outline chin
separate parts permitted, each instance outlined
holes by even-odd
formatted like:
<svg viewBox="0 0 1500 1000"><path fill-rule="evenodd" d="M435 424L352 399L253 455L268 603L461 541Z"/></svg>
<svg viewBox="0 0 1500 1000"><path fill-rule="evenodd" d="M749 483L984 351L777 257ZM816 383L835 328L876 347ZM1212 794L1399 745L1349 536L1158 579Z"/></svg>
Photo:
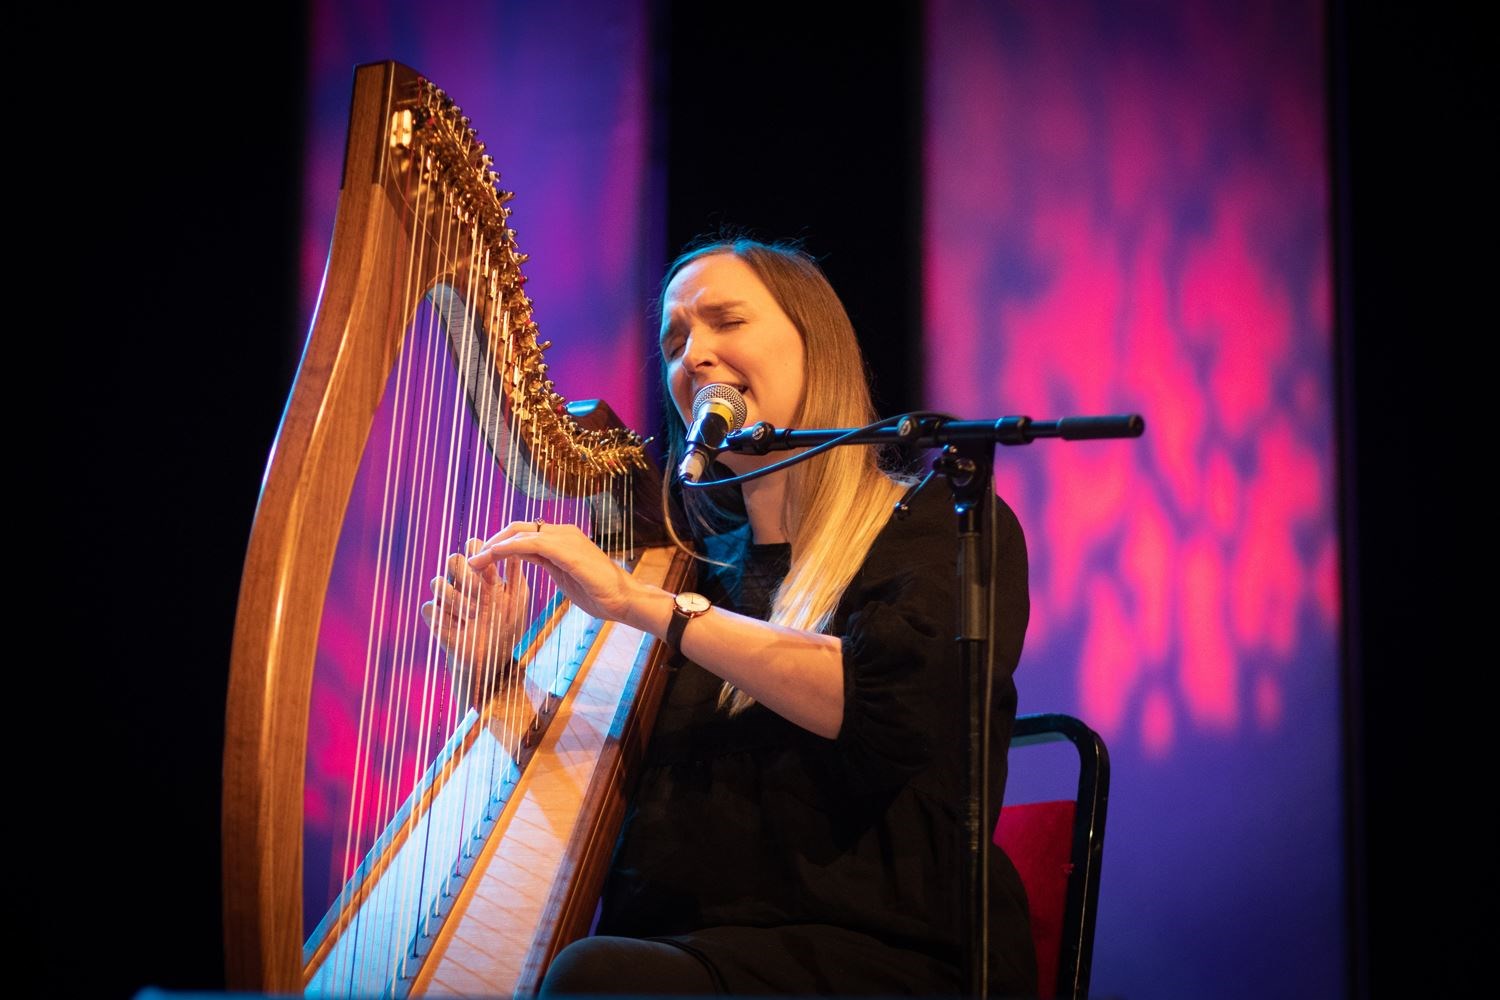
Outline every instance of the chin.
<svg viewBox="0 0 1500 1000"><path fill-rule="evenodd" d="M772 452L765 455L745 454L725 451L719 454L717 461L724 465L737 475L746 473L775 463L788 456L789 452Z"/></svg>

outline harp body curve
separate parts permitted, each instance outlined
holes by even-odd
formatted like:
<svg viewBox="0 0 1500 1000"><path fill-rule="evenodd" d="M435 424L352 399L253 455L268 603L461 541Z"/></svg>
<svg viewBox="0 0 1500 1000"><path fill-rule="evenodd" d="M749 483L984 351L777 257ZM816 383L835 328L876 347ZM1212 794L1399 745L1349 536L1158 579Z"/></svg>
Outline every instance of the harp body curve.
<svg viewBox="0 0 1500 1000"><path fill-rule="evenodd" d="M686 556L667 545L658 510L659 482L636 437L600 403L568 404L548 381L515 246L490 160L447 97L409 67L389 61L357 68L334 236L319 304L264 479L246 555L232 651L224 755L223 858L227 982L233 990L339 992L318 986L318 966L340 949L337 928L312 945L303 941L303 796L312 685L319 629L343 518L367 440L416 301L424 300L446 330L462 392L475 412L495 406L516 434L486 433L486 444L512 483L534 496L565 495L587 476L608 475L614 484L591 500L600 543L630 549L641 571L666 588L680 588L689 571ZM493 818L426 944L422 960L375 992L532 993L554 951L586 931L624 809L622 790L649 731L662 682L660 644L623 626L596 623L590 648L578 651L579 681L542 709L551 725L530 750L511 796ZM458 756L413 793L408 832L441 806L443 782L461 766L462 753L487 739L484 721L471 719L454 744ZM544 826L553 847L546 863L505 859L509 831ZM465 258L443 253L431 234L467 226L477 251ZM518 864L529 872L551 871L543 887L515 893L497 873ZM399 835L369 856L369 872L403 865ZM493 935L498 910L522 911L520 896L530 899L515 931ZM376 899L379 883L366 883L356 903ZM538 792L551 778L566 803Z"/></svg>

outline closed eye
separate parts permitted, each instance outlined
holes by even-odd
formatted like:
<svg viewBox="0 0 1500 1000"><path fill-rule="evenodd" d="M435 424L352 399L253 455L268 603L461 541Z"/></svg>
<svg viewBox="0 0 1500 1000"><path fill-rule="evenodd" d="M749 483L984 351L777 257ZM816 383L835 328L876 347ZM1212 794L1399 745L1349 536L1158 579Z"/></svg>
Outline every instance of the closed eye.
<svg viewBox="0 0 1500 1000"><path fill-rule="evenodd" d="M660 339L660 350L664 358L672 358L681 352L685 339L683 331L674 324L665 328Z"/></svg>

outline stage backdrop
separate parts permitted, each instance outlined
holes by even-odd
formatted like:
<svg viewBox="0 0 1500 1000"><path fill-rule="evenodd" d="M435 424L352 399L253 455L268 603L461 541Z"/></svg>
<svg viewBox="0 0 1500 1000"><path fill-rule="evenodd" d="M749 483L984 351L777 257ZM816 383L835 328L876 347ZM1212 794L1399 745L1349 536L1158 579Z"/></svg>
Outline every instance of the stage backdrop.
<svg viewBox="0 0 1500 1000"><path fill-rule="evenodd" d="M1342 995L1344 944L1339 684L1339 607L1322 6L1314 0L1253 4L1055 4L934 0L927 5L925 289L926 404L971 418L1141 412L1147 431L1139 441L1045 442L999 452L998 487L1020 516L1030 544L1033 615L1018 678L1022 710L1077 713L1106 738L1114 763L1093 981L1095 995L1129 997L1330 997ZM1018 795L1025 792L1026 766L1014 763Z"/></svg>

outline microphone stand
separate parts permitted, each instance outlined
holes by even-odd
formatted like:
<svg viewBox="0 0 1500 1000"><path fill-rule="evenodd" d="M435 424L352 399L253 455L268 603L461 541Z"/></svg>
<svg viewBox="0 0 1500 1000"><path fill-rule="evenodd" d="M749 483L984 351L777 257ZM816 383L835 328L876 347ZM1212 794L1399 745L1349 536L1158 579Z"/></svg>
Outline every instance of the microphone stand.
<svg viewBox="0 0 1500 1000"><path fill-rule="evenodd" d="M1071 440L1138 437L1145 431L1141 415L1069 417L1039 422L1025 416L1009 416L989 421L964 421L931 414L908 414L869 428L779 430L764 421L725 437L723 449L757 455L779 450L852 444L894 444L925 449L941 448L928 476L904 498L897 510L905 510L906 500L937 474L948 479L958 523L959 549L957 571L959 593L957 635L968 692L967 797L964 828L966 848L962 934L970 996L986 997L989 989L989 944L987 843L991 838L989 795L990 708L993 684L993 646L990 635L994 445L1019 446L1047 436Z"/></svg>

